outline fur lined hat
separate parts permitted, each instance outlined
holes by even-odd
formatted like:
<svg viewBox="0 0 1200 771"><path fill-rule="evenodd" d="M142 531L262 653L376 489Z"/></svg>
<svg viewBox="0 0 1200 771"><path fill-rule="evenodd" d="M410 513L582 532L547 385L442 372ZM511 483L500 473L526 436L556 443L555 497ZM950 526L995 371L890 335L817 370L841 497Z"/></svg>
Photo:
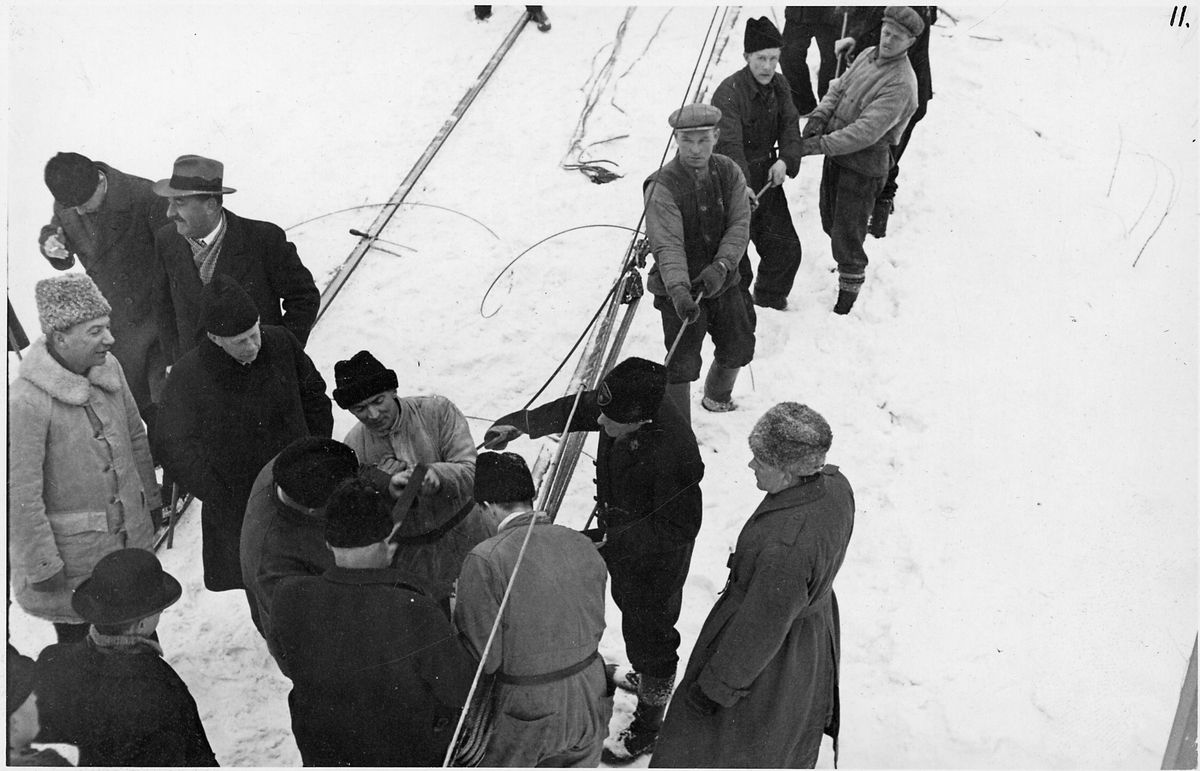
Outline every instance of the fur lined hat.
<svg viewBox="0 0 1200 771"><path fill-rule="evenodd" d="M814 473L825 464L825 456L832 443L832 431L824 418L810 407L794 402L783 402L769 409L758 421L749 435L748 442L753 455L761 461L778 469Z"/></svg>
<svg viewBox="0 0 1200 771"><path fill-rule="evenodd" d="M621 423L632 423L654 419L665 393L667 376L667 370L662 364L636 357L631 357L617 364L605 377L598 392L598 403L603 414L612 420Z"/></svg>
<svg viewBox="0 0 1200 771"><path fill-rule="evenodd" d="M484 452L477 457L474 490L475 501L505 504L532 501L536 495L530 471L523 457L515 453Z"/></svg>
<svg viewBox="0 0 1200 771"><path fill-rule="evenodd" d="M225 274L216 274L203 290L200 324L205 331L220 337L231 337L239 335L252 328L259 319L259 313L254 301L241 285L236 280Z"/></svg>
<svg viewBox="0 0 1200 771"><path fill-rule="evenodd" d="M751 54L761 50L775 48L782 48L782 35L774 23L766 15L757 19L751 18L747 20L744 36L744 53Z"/></svg>
<svg viewBox="0 0 1200 771"><path fill-rule="evenodd" d="M384 493L366 481L355 478L342 482L335 488L328 501L326 512L325 538L330 547L353 548L368 546L385 540L392 531L391 503Z"/></svg>
<svg viewBox="0 0 1200 771"><path fill-rule="evenodd" d="M56 201L65 208L77 207L88 201L96 193L100 180L100 171L92 160L81 154L72 152L58 152L47 164L44 171L44 181Z"/></svg>
<svg viewBox="0 0 1200 771"><path fill-rule="evenodd" d="M36 664L30 657L21 654L9 643L7 650L7 714L10 718L25 702L33 692L36 682Z"/></svg>
<svg viewBox="0 0 1200 771"><path fill-rule="evenodd" d="M35 287L35 295L40 325L44 334L48 336L53 332L65 330L77 324L111 314L112 308L91 278L83 273L67 273L38 281Z"/></svg>
<svg viewBox="0 0 1200 771"><path fill-rule="evenodd" d="M335 388L332 395L337 404L344 409L349 409L354 405L375 395L398 387L398 379L394 370L385 367L368 351L362 350L349 359L335 362Z"/></svg>
<svg viewBox="0 0 1200 771"><path fill-rule="evenodd" d="M883 23L890 23L898 27L913 37L919 37L924 30L925 24L919 14L909 6L888 6L884 12Z"/></svg>
<svg viewBox="0 0 1200 771"><path fill-rule="evenodd" d="M327 504L333 491L339 483L356 475L359 465L357 457L351 448L336 440L319 437L302 437L289 444L276 458L273 470L275 483L289 497L301 505L310 508L319 508Z"/></svg>

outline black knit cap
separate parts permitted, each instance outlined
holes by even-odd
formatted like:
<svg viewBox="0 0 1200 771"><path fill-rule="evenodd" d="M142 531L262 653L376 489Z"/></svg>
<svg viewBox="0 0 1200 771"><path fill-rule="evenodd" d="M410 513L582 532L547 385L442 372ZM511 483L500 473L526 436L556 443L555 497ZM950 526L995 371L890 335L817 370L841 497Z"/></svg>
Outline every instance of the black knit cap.
<svg viewBox="0 0 1200 771"><path fill-rule="evenodd" d="M530 471L523 457L513 452L484 452L477 457L474 490L474 497L476 501L502 504L532 501L536 494Z"/></svg>
<svg viewBox="0 0 1200 771"><path fill-rule="evenodd" d="M32 659L19 653L10 643L7 648L7 716L11 717L16 710L20 708L33 692L36 681L36 664Z"/></svg>
<svg viewBox="0 0 1200 771"><path fill-rule="evenodd" d="M259 319L259 313L254 301L236 280L224 274L216 274L203 291L200 324L208 332L214 335L225 337L240 335L250 329Z"/></svg>
<svg viewBox="0 0 1200 771"><path fill-rule="evenodd" d="M776 48L782 48L782 36L775 24L766 15L757 19L749 18L747 22L744 37L744 53L749 54L765 49Z"/></svg>
<svg viewBox="0 0 1200 771"><path fill-rule="evenodd" d="M45 168L44 175L45 182L56 201L64 207L77 207L88 201L96 191L99 184L99 170L94 162L85 156L72 152L60 152L50 159Z"/></svg>
<svg viewBox="0 0 1200 771"><path fill-rule="evenodd" d="M632 357L618 364L605 377L599 390L598 400L602 413L611 420L622 423L632 423L653 419L661 404L666 389L667 371L663 365L642 358Z"/></svg>
<svg viewBox="0 0 1200 771"><path fill-rule="evenodd" d="M398 388L398 380L395 371L384 367L369 351L362 350L349 359L335 362L335 388L333 392L334 399L341 408L347 409L360 402L382 392Z"/></svg>
<svg viewBox="0 0 1200 771"><path fill-rule="evenodd" d="M339 483L355 476L358 470L358 459L353 450L343 443L330 439L318 437L302 437L289 444L275 459L274 470L274 481L286 495L301 505L310 508L318 508L326 505L333 491Z"/></svg>
<svg viewBox="0 0 1200 771"><path fill-rule="evenodd" d="M355 478L342 482L335 488L328 501L326 512L325 539L331 547L354 548L368 546L385 540L394 528L390 513L391 501L379 490L366 481Z"/></svg>

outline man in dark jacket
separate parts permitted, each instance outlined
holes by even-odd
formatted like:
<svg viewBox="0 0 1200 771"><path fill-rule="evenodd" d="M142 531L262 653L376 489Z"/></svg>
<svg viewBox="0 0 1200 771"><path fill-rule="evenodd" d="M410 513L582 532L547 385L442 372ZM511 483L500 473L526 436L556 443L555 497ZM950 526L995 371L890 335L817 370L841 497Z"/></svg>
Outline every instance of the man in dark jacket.
<svg viewBox="0 0 1200 771"><path fill-rule="evenodd" d="M793 100L800 114L810 113L827 91L830 81L835 77L837 61L834 46L840 31L841 16L833 6L809 6L787 6L785 10L785 24L782 34L782 49L780 67L790 87ZM820 56L817 79L817 92L814 97L810 70L806 61L811 42L815 38Z"/></svg>
<svg viewBox="0 0 1200 771"><path fill-rule="evenodd" d="M655 262L648 274L647 286L662 317L665 347L674 351L669 363L668 393L690 426L690 383L700 378L701 348L706 333L712 336L715 357L706 376L702 406L712 412L726 412L736 408L730 395L741 367L753 361L756 317L745 286L751 272L746 254L751 213L744 173L733 160L714 151L720 136L721 111L711 105L689 104L671 114L669 119L678 148L677 156L648 177L643 186L646 210L646 231Z"/></svg>
<svg viewBox="0 0 1200 771"><path fill-rule="evenodd" d="M305 766L441 766L472 679L471 661L449 622L418 576L388 567L396 546L388 542L393 530L390 498L365 481L347 480L335 490L328 504L324 534L336 564L321 576L291 576L280 582L275 594L272 623L274 644L294 683L289 698L293 732Z"/></svg>
<svg viewBox="0 0 1200 771"><path fill-rule="evenodd" d="M260 324L253 300L230 276L217 275L204 291L204 307L200 322L208 337L173 366L161 402L159 450L164 468L204 502L201 513L205 586L213 592L244 588L239 551L242 524L253 482L265 464L295 439L306 436L330 437L333 425L331 405L322 378L294 336L284 328ZM257 612L257 604L248 596L252 614Z"/></svg>
<svg viewBox="0 0 1200 771"><path fill-rule="evenodd" d="M200 342L203 289L217 274L234 278L253 299L263 324L281 326L289 330L303 347L319 310L320 294L308 269L304 266L282 229L271 223L242 218L223 208L223 196L237 191L223 185L223 163L191 154L176 159L172 177L153 184L154 193L169 200L167 214L173 224L160 229L155 236L155 249L164 269L157 296L164 309L160 316L162 338L174 362Z"/></svg>
<svg viewBox="0 0 1200 771"><path fill-rule="evenodd" d="M918 12L906 6L889 6L885 11L879 46L862 52L843 76L835 81L803 128L802 155L825 154L820 197L822 228L830 236L832 253L839 269L839 295L833 312L848 315L864 282L868 259L863 247L872 210L893 164L890 146L898 143L918 103L916 78L907 53L925 26Z"/></svg>
<svg viewBox="0 0 1200 771"><path fill-rule="evenodd" d="M154 249L154 233L169 222L164 201L153 193L151 181L124 173L104 163L94 162L79 153L59 153L48 161L43 178L54 198L52 221L41 229L39 242L42 254L54 268L66 271L78 260L112 306L111 327L115 340L110 351L120 361L141 415L148 423L153 419L149 407L161 389L169 360L158 339L161 310L154 298L162 277L162 269Z"/></svg>
<svg viewBox="0 0 1200 771"><path fill-rule="evenodd" d="M71 601L77 613L93 625L84 642L51 645L38 658L38 710L42 728L36 741L48 743L66 743L79 746L79 766L217 766L195 703L185 683L162 657L162 649L152 637L162 611L179 600L182 590L178 580L163 571L155 554L141 549L123 549L107 555L96 566L91 577L77 587Z"/></svg>
<svg viewBox="0 0 1200 771"><path fill-rule="evenodd" d="M563 431L600 431L596 461L598 540L612 579L612 597L622 613L622 631L629 660L636 674L638 701L633 722L604 753L605 763L625 763L652 750L677 670L680 637L674 626L680 614L683 587L690 565L693 543L702 521L702 497L699 484L705 472L694 435L670 399L664 398L667 374L664 366L636 357L619 363L604 379L600 389L580 395L572 422L566 425L576 397L565 397L535 409L512 413L497 420L484 437L493 448L503 449L509 440L523 434L536 437Z"/></svg>
<svg viewBox="0 0 1200 771"><path fill-rule="evenodd" d="M257 607L256 621L272 655L279 661L270 633L272 604L275 590L282 579L295 575L321 575L334 564L332 554L326 546L324 537L325 509L331 494L339 483L355 476L359 464L353 451L347 446L332 439L310 436L295 440L265 466L256 479L249 498L242 528L240 553L243 581L252 603Z"/></svg>
<svg viewBox="0 0 1200 771"><path fill-rule="evenodd" d="M736 162L746 178L753 208L749 232L760 258L753 294L753 304L784 311L802 257L801 244L795 230L782 185L785 177L795 177L801 167L799 117L792 102L787 80L775 71L780 55L781 36L771 20L763 18L748 20L744 37L744 56L747 66L724 80L713 93L712 104L720 110L719 137L715 150ZM749 266L748 256L741 263Z"/></svg>

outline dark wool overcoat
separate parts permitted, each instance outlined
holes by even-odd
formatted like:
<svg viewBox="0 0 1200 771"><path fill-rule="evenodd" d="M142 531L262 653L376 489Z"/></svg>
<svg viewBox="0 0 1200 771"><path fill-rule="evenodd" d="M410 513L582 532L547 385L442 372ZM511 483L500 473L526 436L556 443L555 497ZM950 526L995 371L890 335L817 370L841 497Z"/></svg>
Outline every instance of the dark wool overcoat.
<svg viewBox="0 0 1200 771"><path fill-rule="evenodd" d="M61 227L63 231L62 241L71 255L65 259L47 259L58 271L72 268L77 258L111 306L111 331L115 341L110 351L120 361L139 409L144 411L161 387L169 360L159 341L160 320L163 310L156 301L156 293L163 277L163 271L155 251L155 232L168 224L166 199L153 194L152 181L124 173L104 163L96 163L97 167L106 175L108 185L104 200L97 211L81 215L72 207L64 207L55 201L50 223L41 229L39 240L41 245Z"/></svg>
<svg viewBox="0 0 1200 771"><path fill-rule="evenodd" d="M289 697L293 732L305 766L441 766L474 673L471 660L439 605L429 597L427 586L415 574L393 569L350 569L333 567L320 577L300 576L283 579L275 592L272 615L272 635L294 685Z"/></svg>
<svg viewBox="0 0 1200 771"><path fill-rule="evenodd" d="M325 382L294 336L283 327L261 326L262 346L255 361L244 366L207 338L175 364L169 376L160 407L158 452L164 469L204 503L201 511L205 584L211 592L244 588L240 555L240 537L247 501L256 477L267 462L294 440L305 436L331 437L333 424L331 402L325 393Z"/></svg>
<svg viewBox="0 0 1200 771"><path fill-rule="evenodd" d="M790 88L785 77L777 72L766 86L758 84L748 66L723 80L714 92L711 104L721 110L720 134L715 151L732 159L741 169L751 190L758 192L767 182L767 172L778 158L785 160L787 177L795 178L801 163L799 114L792 101Z"/></svg>
<svg viewBox="0 0 1200 771"><path fill-rule="evenodd" d="M89 640L79 643L50 645L38 658L38 709L41 728L37 742L74 744L80 749L79 765L142 767L167 766L217 766L194 700L184 682L159 653L147 646L135 652L98 651Z"/></svg>
<svg viewBox="0 0 1200 771"><path fill-rule="evenodd" d="M836 752L839 717L838 684L839 633L838 610L831 586L844 558L853 527L854 501L850 484L834 465L827 465L813 482L766 496L742 530L730 561L730 581L706 620L668 710L651 765L666 767L813 767L824 732L832 735ZM696 682L719 707L712 715L701 714L685 697Z"/></svg>
<svg viewBox="0 0 1200 771"><path fill-rule="evenodd" d="M260 314L260 324L284 326L304 345L318 312L321 297L311 273L301 262L294 245L288 241L283 230L272 223L241 218L227 209L224 212L227 228L213 275L224 274L236 280L255 302ZM174 361L193 348L202 338L200 323L203 287L189 243L171 224L156 232L155 247L164 270L158 293L159 301L165 309L161 316L161 336Z"/></svg>

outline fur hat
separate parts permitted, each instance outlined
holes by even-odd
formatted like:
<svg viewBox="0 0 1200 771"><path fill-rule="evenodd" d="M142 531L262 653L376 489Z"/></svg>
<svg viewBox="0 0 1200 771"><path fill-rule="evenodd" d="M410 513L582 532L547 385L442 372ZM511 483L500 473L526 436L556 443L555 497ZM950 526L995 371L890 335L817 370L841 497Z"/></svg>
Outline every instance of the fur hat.
<svg viewBox="0 0 1200 771"><path fill-rule="evenodd" d="M333 491L339 483L356 475L359 464L356 454L349 446L335 440L318 437L302 437L289 444L276 458L273 470L274 481L284 493L302 506L316 508L326 505Z"/></svg>
<svg viewBox="0 0 1200 771"><path fill-rule="evenodd" d="M126 548L109 553L97 563L91 575L74 590L71 601L72 609L88 623L107 625L129 624L157 613L173 604L180 598L182 591L180 583L163 569L155 553L139 548Z"/></svg>
<svg viewBox="0 0 1200 771"><path fill-rule="evenodd" d="M523 457L513 452L484 452L477 457L474 490L474 497L476 501L502 504L532 501L536 495L530 471Z"/></svg>
<svg viewBox="0 0 1200 771"><path fill-rule="evenodd" d="M711 105L702 103L693 103L676 110L669 117L669 125L676 130L692 130L716 128L722 116L721 110Z"/></svg>
<svg viewBox="0 0 1200 771"><path fill-rule="evenodd" d="M744 53L749 54L765 49L782 48L782 35L774 23L766 15L756 19L751 18L747 20L744 36Z"/></svg>
<svg viewBox="0 0 1200 771"><path fill-rule="evenodd" d="M100 173L95 163L84 155L71 152L66 153L60 152L50 159L45 168L44 175L45 182L56 201L64 207L77 207L88 201L96 192L99 184Z"/></svg>
<svg viewBox="0 0 1200 771"><path fill-rule="evenodd" d="M909 6L888 6L884 12L883 23L892 23L913 37L919 37L924 30L925 24L919 14Z"/></svg>
<svg viewBox="0 0 1200 771"><path fill-rule="evenodd" d="M362 350L349 359L335 362L335 388L332 396L340 407L347 409L360 402L382 392L398 388L398 380L395 371L384 367L369 351Z"/></svg>
<svg viewBox="0 0 1200 771"><path fill-rule="evenodd" d="M391 502L386 495L368 482L354 478L342 482L334 490L329 499L326 510L325 539L330 546L348 548L368 546L385 540L392 531Z"/></svg>
<svg viewBox="0 0 1200 771"><path fill-rule="evenodd" d="M631 357L616 365L605 377L599 390L598 401L602 413L613 421L624 423L631 423L653 419L661 404L666 389L667 371L663 365L641 358Z"/></svg>
<svg viewBox="0 0 1200 771"><path fill-rule="evenodd" d="M40 326L44 334L49 335L55 331L65 330L79 323L108 315L113 310L92 279L84 273L68 273L38 281L34 288Z"/></svg>
<svg viewBox="0 0 1200 771"><path fill-rule="evenodd" d="M202 295L202 310L200 320L201 327L211 334L223 337L229 337L239 335L250 329L259 319L259 313L254 301L236 280L225 274L216 274L204 289Z"/></svg>
<svg viewBox="0 0 1200 771"><path fill-rule="evenodd" d="M753 455L764 463L783 470L796 470L812 473L824 465L826 453L831 446L832 433L828 424L820 414L805 405L793 402L783 402L769 409L756 423L749 436L748 442Z"/></svg>
<svg viewBox="0 0 1200 771"><path fill-rule="evenodd" d="M33 692L36 681L36 664L32 659L19 653L10 643L7 649L7 716L11 717L16 710L20 708Z"/></svg>

